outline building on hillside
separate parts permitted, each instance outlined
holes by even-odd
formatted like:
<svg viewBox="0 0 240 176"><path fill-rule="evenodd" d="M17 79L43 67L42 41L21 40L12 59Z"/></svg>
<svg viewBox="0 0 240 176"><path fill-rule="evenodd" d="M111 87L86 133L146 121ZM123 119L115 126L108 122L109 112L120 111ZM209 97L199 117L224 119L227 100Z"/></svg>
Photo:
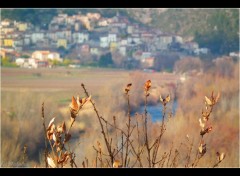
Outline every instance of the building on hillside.
<svg viewBox="0 0 240 176"><path fill-rule="evenodd" d="M89 34L87 33L83 33L79 32L77 33L73 33L72 37L73 39L73 43L78 43L78 44L86 42L89 40Z"/></svg>
<svg viewBox="0 0 240 176"><path fill-rule="evenodd" d="M33 59L46 60L48 59L48 54L49 56L50 51L36 51L32 53L32 57Z"/></svg>
<svg viewBox="0 0 240 176"><path fill-rule="evenodd" d="M32 53L32 57L33 59L37 59L41 61L43 60L47 61L48 60L56 60L60 62L64 61L62 60L64 59L60 58L60 54L56 52L44 51L36 51Z"/></svg>
<svg viewBox="0 0 240 176"><path fill-rule="evenodd" d="M126 56L127 52L126 53L127 49L126 46L121 46L117 49L119 49L119 53L123 56Z"/></svg>
<svg viewBox="0 0 240 176"><path fill-rule="evenodd" d="M90 50L90 46L86 44L85 44L81 46L81 52L85 54L89 54Z"/></svg>
<svg viewBox="0 0 240 176"><path fill-rule="evenodd" d="M108 41L111 42L116 42L117 40L117 34L113 33L109 33L108 36Z"/></svg>
<svg viewBox="0 0 240 176"><path fill-rule="evenodd" d="M63 47L66 49L67 49L67 40L65 39L58 39L57 42L57 46L58 48L62 46Z"/></svg>
<svg viewBox="0 0 240 176"><path fill-rule="evenodd" d="M14 47L14 40L12 39L4 39L3 42L3 46L8 47Z"/></svg>
<svg viewBox="0 0 240 176"><path fill-rule="evenodd" d="M6 56L6 51L2 49L0 49L0 56L1 58L5 58Z"/></svg>
<svg viewBox="0 0 240 176"><path fill-rule="evenodd" d="M35 44L39 41L45 40L44 39L44 33L42 32L33 32L31 35L31 43Z"/></svg>
<svg viewBox="0 0 240 176"><path fill-rule="evenodd" d="M116 42L111 42L110 45L110 51L113 52L117 49L118 46Z"/></svg>
<svg viewBox="0 0 240 176"><path fill-rule="evenodd" d="M90 48L90 53L93 55L99 55L100 53L99 48L97 47L94 47Z"/></svg>
<svg viewBox="0 0 240 176"><path fill-rule="evenodd" d="M150 68L154 66L154 62L155 58L153 57L148 57L141 60L141 61L144 68Z"/></svg>
<svg viewBox="0 0 240 176"><path fill-rule="evenodd" d="M100 47L105 48L109 47L109 41L107 36L103 36L101 37L100 38Z"/></svg>
<svg viewBox="0 0 240 176"><path fill-rule="evenodd" d="M27 23L18 23L17 28L19 31L23 32L27 30L28 28L28 27Z"/></svg>

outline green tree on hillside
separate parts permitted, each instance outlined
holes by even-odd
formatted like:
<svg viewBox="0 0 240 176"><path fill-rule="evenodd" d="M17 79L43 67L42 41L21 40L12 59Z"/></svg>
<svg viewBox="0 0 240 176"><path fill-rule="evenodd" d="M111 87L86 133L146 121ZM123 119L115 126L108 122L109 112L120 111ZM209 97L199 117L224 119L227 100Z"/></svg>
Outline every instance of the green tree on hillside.
<svg viewBox="0 0 240 176"><path fill-rule="evenodd" d="M198 30L195 34L195 41L199 43L200 47L206 47L210 49L213 54L227 54L232 51L235 51L239 49L239 40L238 27L239 23L237 19L240 19L237 17L239 14L238 10L234 9L231 14L231 16L227 13L225 11L221 10L216 11L208 20L209 27L207 29L202 32L198 32Z"/></svg>
<svg viewBox="0 0 240 176"><path fill-rule="evenodd" d="M112 55L110 52L101 56L98 63L100 67L112 67L113 65Z"/></svg>

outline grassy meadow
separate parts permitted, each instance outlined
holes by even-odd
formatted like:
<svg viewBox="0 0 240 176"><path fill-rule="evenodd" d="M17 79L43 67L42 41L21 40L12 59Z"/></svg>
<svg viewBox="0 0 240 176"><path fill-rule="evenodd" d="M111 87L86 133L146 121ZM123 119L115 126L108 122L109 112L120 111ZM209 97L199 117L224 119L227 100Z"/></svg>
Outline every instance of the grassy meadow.
<svg viewBox="0 0 240 176"><path fill-rule="evenodd" d="M71 129L71 140L66 145L67 150L75 154L74 162L79 167L111 167L112 163L108 160L107 149L96 114L90 102L86 103L78 114L75 122L71 127L69 107L73 96L87 97L81 85L83 83L96 106L98 112L107 122L104 127L108 141L118 149L113 159L125 167L149 167L148 149L144 149L144 131L148 133L150 143L154 143L155 138L160 147L155 160L154 167L191 167L192 162L197 165L193 167L213 167L217 160L216 152L225 153L226 157L217 167L239 167L239 69L238 64L231 65L231 75L221 74L216 67L201 74L189 75L184 83L180 81L180 74L166 73L147 73L140 71L127 71L123 70L87 68L73 69L60 68L44 69L1 68L1 167L45 167L44 155L45 145L42 117L42 103L44 103L45 122L47 126L52 118L56 117L54 123L59 124L65 121L67 129ZM129 122L128 110L138 111L140 106L144 106L145 97L144 92L144 85L147 80L152 80L147 104L158 104L160 95L164 97L169 93L171 97L170 104L175 98L178 102L178 108L175 115L166 114L164 126L166 130L160 122L152 123L149 117L147 131L144 127L144 114L136 114L131 118L132 130L125 124ZM200 134L199 119L204 108L204 96L210 97L213 90L214 95L220 92L220 100L214 107L211 113L209 122L213 130L204 136L204 141L207 145L207 152L202 158L195 160L199 146ZM133 83L128 93L130 105L128 105L124 89L128 83ZM118 128L129 133L125 139ZM115 128L107 125L116 123ZM166 104L167 112L171 111ZM158 138L159 131L162 136ZM48 146L50 154L52 149ZM71 167L70 164L64 167ZM135 147L138 151L133 151Z"/></svg>

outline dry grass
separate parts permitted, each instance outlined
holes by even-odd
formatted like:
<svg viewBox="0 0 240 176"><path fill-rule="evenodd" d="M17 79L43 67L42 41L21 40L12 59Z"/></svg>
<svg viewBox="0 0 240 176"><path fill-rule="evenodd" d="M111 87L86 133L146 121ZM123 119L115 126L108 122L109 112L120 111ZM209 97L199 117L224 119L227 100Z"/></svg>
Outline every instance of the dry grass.
<svg viewBox="0 0 240 176"><path fill-rule="evenodd" d="M192 149L189 166L192 164L201 139L198 119L201 117L201 110L204 106L204 95L210 96L211 91L221 92L220 102L214 108L210 118L213 130L203 138L207 146L207 152L199 161L197 167L213 167L217 160L216 152L226 153L226 158L220 163L218 167L239 167L238 161L239 157L238 145L239 125L238 118L239 96L238 68L235 64L232 70L234 75L229 78L207 72L200 77L193 77L175 90L173 85L179 80L175 75L167 74L131 72L108 70L90 70L86 69L76 70L46 70L2 69L2 106L1 110L2 124L2 166L9 167L32 167L36 164L40 167L45 167L44 156L44 138L41 120L41 106L44 101L46 126L52 118L56 116L55 123L59 124L65 120L67 129L70 125L70 117L68 105L71 101L71 97L79 94L81 98L86 96L81 88L81 82L85 84L100 115L111 124L114 124L113 115L116 119L117 127L127 132L129 128L125 125L128 121L128 107L124 89L127 83L132 83L129 93L131 110L138 110L139 106L144 104L144 95L143 90L145 81L151 78L152 84L147 102L153 104L159 101L160 92L163 97L170 93L172 101L177 95L178 101L178 109L174 117L166 118L165 124L166 130L162 136L156 161L161 161L153 167L184 167L188 161L187 157L192 143ZM92 105L88 102L79 113L71 129L72 138L69 142L70 150L76 154L75 162L78 167L108 167L113 165L107 156L101 156L103 162L101 166L99 153L96 163L96 151L93 146L99 151L98 141L101 144L103 154L107 154L106 142L102 136L100 126ZM124 136L124 141L133 140L133 145L139 150L145 147L144 128L144 115L137 115L131 118L132 127L138 122L140 133L135 126L130 137ZM118 160L120 165L131 167L142 167L129 143L129 153L126 159L131 158L127 165L123 163L121 151L115 156L113 162ZM153 143L161 133L162 122L152 123L149 118L148 123L149 144ZM106 133L113 138L112 147L121 147L121 131L109 126L105 129L105 123L103 123ZM142 166L149 167L146 149L141 155ZM22 162L24 145L27 145L28 162ZM185 136L189 135L189 142ZM36 73L41 73L37 78Z"/></svg>

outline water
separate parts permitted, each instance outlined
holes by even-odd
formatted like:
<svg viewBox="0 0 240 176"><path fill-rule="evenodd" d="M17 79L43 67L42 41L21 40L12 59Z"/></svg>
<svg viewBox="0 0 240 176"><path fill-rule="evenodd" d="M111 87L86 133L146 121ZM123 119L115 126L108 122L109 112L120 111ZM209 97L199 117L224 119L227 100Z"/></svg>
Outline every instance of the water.
<svg viewBox="0 0 240 176"><path fill-rule="evenodd" d="M161 103L156 104L158 105L154 105L152 106L148 105L147 108L148 115L150 115L152 119L153 122L161 121L162 117L162 109L163 107ZM172 112L174 116L177 108L177 101L174 101L174 102L167 105L167 113L170 112ZM139 113L144 113L144 107L143 105L140 109Z"/></svg>

